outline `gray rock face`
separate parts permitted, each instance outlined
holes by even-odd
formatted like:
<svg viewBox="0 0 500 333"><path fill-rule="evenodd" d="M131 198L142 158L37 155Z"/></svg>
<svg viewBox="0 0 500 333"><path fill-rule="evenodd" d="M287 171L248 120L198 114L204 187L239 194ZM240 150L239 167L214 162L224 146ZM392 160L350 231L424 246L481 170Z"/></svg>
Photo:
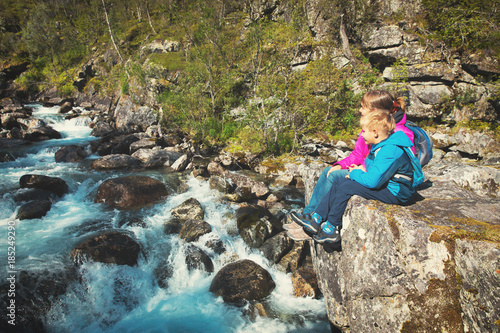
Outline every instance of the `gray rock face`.
<svg viewBox="0 0 500 333"><path fill-rule="evenodd" d="M424 169L428 180L420 188L414 202L406 206L387 205L376 201L370 201L356 196L352 198L344 215L341 248L328 249L318 244L311 244L314 264L321 290L324 294L329 318L334 325L344 331L359 332L443 331L456 332L499 332L499 327L494 323L499 316L498 294L499 274L498 226L500 222L500 201L498 197L498 184L499 170L494 168L441 161ZM308 197L322 167L304 173Z"/></svg>
<svg viewBox="0 0 500 333"><path fill-rule="evenodd" d="M157 115L150 107L144 106L139 107L135 104L134 104L130 98L128 98L119 102L115 110L114 114L116 121L116 128L119 130L137 130L144 131L150 126L157 122Z"/></svg>

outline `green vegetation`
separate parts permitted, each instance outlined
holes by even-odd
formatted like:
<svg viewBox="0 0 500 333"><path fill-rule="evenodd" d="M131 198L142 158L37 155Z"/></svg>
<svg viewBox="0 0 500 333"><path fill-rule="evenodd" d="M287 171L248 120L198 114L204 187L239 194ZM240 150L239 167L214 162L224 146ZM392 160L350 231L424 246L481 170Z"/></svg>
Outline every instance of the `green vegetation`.
<svg viewBox="0 0 500 333"><path fill-rule="evenodd" d="M287 15L272 18L256 12L257 2L253 0L96 0L76 1L72 0L40 1L0 0L0 60L3 66L24 62L29 62L29 70L18 78L16 83L30 95L55 86L61 95L70 96L77 91L72 84L84 64L99 59L97 76L90 78L85 89L104 95L128 95L137 103L143 103L147 91L154 90L157 108L163 110L162 125L166 127L178 127L189 133L200 144L223 144L234 142L233 147L271 155L293 152L303 135L332 139L351 136L357 131L359 101L362 93L383 82L380 75L357 48L355 42L361 39L357 34L364 25L380 19L377 6L367 0L344 1L334 0L317 0L316 7L329 22L327 37L318 42L309 28L306 0L283 0L279 5L287 9ZM431 37L463 50L487 49L498 54L499 22L498 3L482 0L460 1L423 1L427 13L420 25L429 31ZM341 16L352 43L352 52L357 66L336 66L335 49L341 49L340 30ZM145 52L144 45L172 41L180 44L180 51L164 53ZM403 89L408 75L404 58L395 64L397 90ZM301 60L313 57L313 51L321 50L305 68L298 70ZM459 104L467 106L468 99L465 93Z"/></svg>
<svg viewBox="0 0 500 333"><path fill-rule="evenodd" d="M446 43L448 46L458 48L462 50L476 51L481 50L496 56L499 60L500 42L500 3L497 1L483 0L423 0L422 3L426 10L425 21L427 26L432 33L433 37Z"/></svg>

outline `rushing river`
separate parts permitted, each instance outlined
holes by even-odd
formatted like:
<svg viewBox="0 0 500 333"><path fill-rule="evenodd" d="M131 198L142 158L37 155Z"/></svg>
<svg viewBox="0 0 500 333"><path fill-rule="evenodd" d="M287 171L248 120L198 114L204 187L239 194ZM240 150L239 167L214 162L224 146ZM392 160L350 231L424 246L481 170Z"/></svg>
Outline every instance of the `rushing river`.
<svg viewBox="0 0 500 333"><path fill-rule="evenodd" d="M69 285L67 290L52 307L43 321L47 329L52 332L272 332L330 332L323 300L293 297L291 275L280 271L263 257L258 250L249 248L239 236L229 231L236 229L236 221L231 217L238 206L219 200L222 194L209 188L208 182L185 176L189 189L181 194L171 194L166 201L139 212L143 225L122 222L128 218L124 213L92 202L98 187L106 179L126 175L122 172L106 172L89 170L88 161L99 157L90 155L84 163L55 163L54 153L63 146L73 144L84 146L96 138L90 136L89 119L81 117L67 120L57 113L58 108L47 108L31 104L36 109L32 117L43 119L63 135L63 139L40 142L13 153L17 157L15 161L0 163L0 240L1 248L0 258L4 264L0 277L3 284L8 276L8 226L15 226L15 271L25 270L36 272L56 270L65 265L71 265L70 252L73 247L97 231L122 228L133 234L144 251L136 267L87 262L78 268L82 279ZM229 262L229 256L252 260L270 272L276 286L268 301L276 318L259 317L251 319L244 313L246 309L226 304L208 290L216 272ZM169 219L171 209L192 197L196 198L204 207L206 220L212 227L212 232L194 243L210 255L214 263L214 273L188 269L185 260L185 246L177 235L165 235L162 224ZM12 193L19 189L19 179L26 174L37 174L62 178L67 182L70 192L54 203L47 215L40 219L16 221L18 205L14 202ZM168 279L168 288L159 288L154 272L159 263L166 260L173 269L173 274ZM209 238L216 236L224 242L228 252L218 255L204 245ZM160 180L168 185L174 175L159 171L146 170L137 172Z"/></svg>

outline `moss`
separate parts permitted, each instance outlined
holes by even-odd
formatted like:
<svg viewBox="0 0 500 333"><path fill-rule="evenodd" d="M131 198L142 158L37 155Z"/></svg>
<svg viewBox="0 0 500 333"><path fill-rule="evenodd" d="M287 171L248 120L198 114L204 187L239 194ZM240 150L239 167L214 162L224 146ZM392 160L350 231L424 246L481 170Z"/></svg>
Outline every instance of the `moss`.
<svg viewBox="0 0 500 333"><path fill-rule="evenodd" d="M399 208L398 206L392 205L386 205L385 215L387 219L390 231L391 231L395 240L399 240L400 238L400 231L397 222L395 218L395 214L394 214Z"/></svg>
<svg viewBox="0 0 500 333"><path fill-rule="evenodd" d="M446 331L459 333L464 331L463 323L461 315L462 311L459 299L459 294L460 286L455 273L453 260L449 260L445 265L445 270L446 278L442 280L438 279L430 279L428 288L424 294L415 293L408 296L410 312L413 318L403 324L401 332L423 332Z"/></svg>

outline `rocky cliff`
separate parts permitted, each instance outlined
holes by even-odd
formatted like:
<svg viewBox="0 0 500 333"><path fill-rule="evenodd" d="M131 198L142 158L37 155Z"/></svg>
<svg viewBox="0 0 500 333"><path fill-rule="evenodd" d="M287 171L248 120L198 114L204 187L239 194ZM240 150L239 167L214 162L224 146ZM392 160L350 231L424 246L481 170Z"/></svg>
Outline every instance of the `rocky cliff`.
<svg viewBox="0 0 500 333"><path fill-rule="evenodd" d="M326 249L319 245L312 244L313 262L326 303L329 319L333 325L346 332L500 332L500 204L499 195L500 172L497 166L476 165L440 160L424 168L427 180L419 189L414 201L406 206L393 206L355 196L351 200L345 213L341 247L334 249ZM302 172L306 186L306 197L310 196L313 185L324 165L312 164L310 168Z"/></svg>

